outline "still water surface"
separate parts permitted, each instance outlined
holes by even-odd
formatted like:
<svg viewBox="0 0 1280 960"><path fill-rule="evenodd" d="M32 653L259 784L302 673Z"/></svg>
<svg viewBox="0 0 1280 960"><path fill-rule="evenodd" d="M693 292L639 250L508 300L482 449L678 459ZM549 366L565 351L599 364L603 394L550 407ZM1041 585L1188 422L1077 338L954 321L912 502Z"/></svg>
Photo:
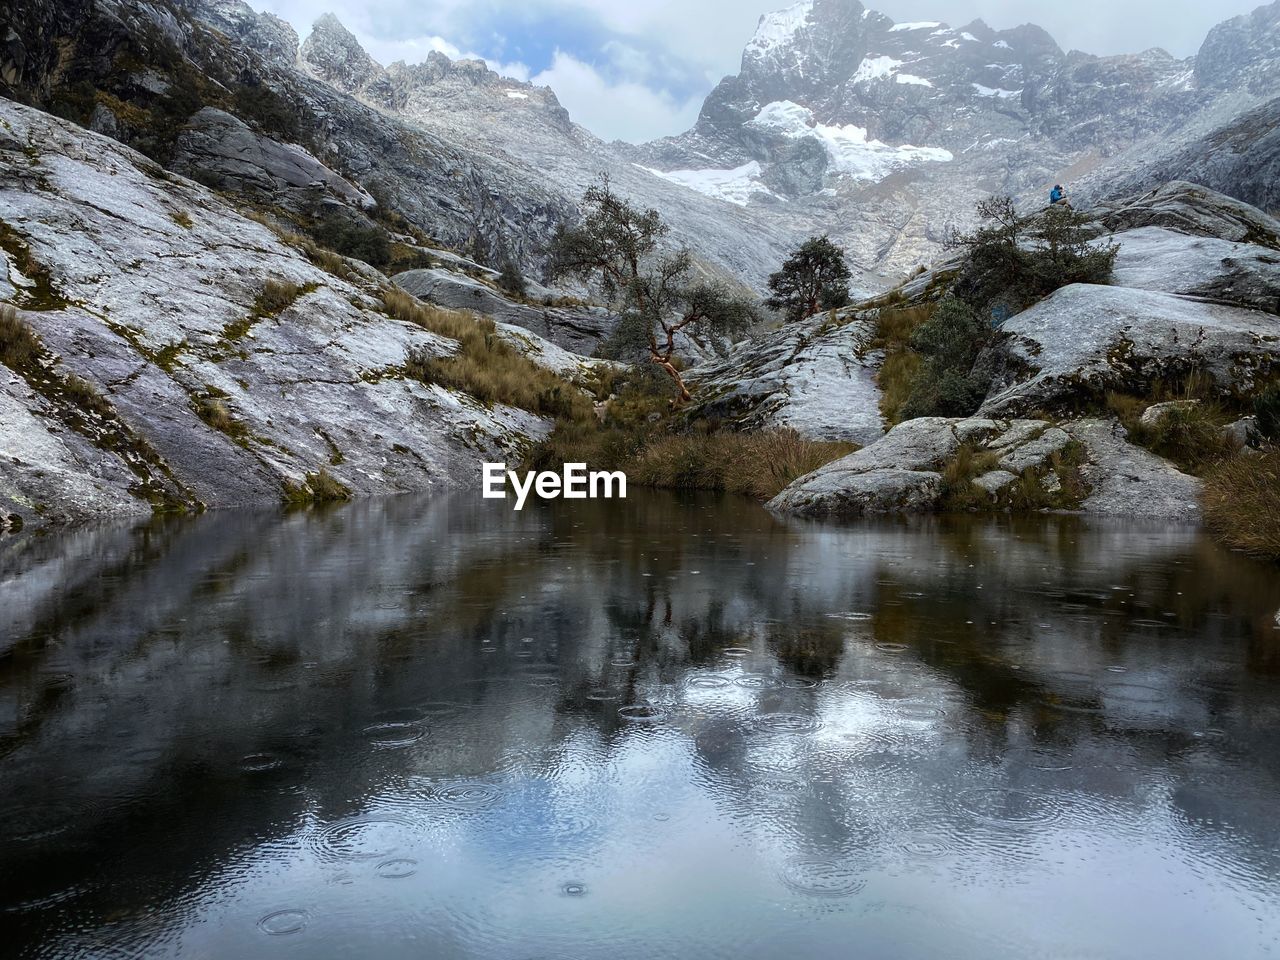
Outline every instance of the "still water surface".
<svg viewBox="0 0 1280 960"><path fill-rule="evenodd" d="M513 512L491 501L391 499L321 513L225 515L18 540L0 553L0 784L0 953L34 957L581 958L1248 958L1280 954L1280 571L1219 551L1193 531L1087 527L1070 518L1019 523L959 519L840 527L782 523L743 500L647 497Z"/></svg>

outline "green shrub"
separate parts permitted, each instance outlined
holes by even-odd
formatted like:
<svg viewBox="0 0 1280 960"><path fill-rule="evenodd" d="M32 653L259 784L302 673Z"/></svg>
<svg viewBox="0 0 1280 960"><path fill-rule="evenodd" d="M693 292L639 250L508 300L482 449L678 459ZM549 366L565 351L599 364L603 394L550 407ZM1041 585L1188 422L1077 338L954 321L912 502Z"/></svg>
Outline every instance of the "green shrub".
<svg viewBox="0 0 1280 960"><path fill-rule="evenodd" d="M903 409L908 399L923 359L910 345L911 338L917 329L931 318L935 309L934 303L910 307L883 307L877 311L875 335L867 349L883 349L884 357L876 377L881 393L880 407L883 418L891 426L901 422Z"/></svg>
<svg viewBox="0 0 1280 960"><path fill-rule="evenodd" d="M310 503L339 502L351 499L352 494L351 490L331 475L324 467L318 471L306 473L303 483L296 484L286 480L283 486L284 499L288 504L300 505Z"/></svg>
<svg viewBox="0 0 1280 960"><path fill-rule="evenodd" d="M385 267L391 260L391 247L384 228L371 224L366 226L338 216L331 216L319 222L311 231L313 238L322 246L345 256L360 260L375 267Z"/></svg>
<svg viewBox="0 0 1280 960"><path fill-rule="evenodd" d="M993 452L973 443L965 443L960 445L942 470L942 506L948 510L961 510L986 506L990 501L989 494L973 484L973 480L998 468L999 456Z"/></svg>
<svg viewBox="0 0 1280 960"><path fill-rule="evenodd" d="M527 295L528 283L516 264L512 259L508 258L504 263L501 271L497 279L497 287L509 296L515 299L522 299Z"/></svg>
<svg viewBox="0 0 1280 960"><path fill-rule="evenodd" d="M993 328L969 305L956 297L949 297L940 302L930 318L918 327L911 336L910 345L925 360L914 376L908 397L900 410L903 420L927 416L968 416L977 409L991 384L990 373L976 368L979 353L994 340Z"/></svg>
<svg viewBox="0 0 1280 960"><path fill-rule="evenodd" d="M1265 438L1273 442L1280 441L1280 384L1273 384L1264 389L1254 400L1254 415L1256 416L1258 432Z"/></svg>

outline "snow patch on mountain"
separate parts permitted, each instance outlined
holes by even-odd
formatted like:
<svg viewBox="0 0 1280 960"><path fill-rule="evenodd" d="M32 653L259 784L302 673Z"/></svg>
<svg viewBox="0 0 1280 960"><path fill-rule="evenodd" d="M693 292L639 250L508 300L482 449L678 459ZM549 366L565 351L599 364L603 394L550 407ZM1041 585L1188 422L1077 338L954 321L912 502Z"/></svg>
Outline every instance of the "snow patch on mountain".
<svg viewBox="0 0 1280 960"><path fill-rule="evenodd" d="M886 56L864 58L855 72L851 79L853 83L865 82L879 79L883 79L893 76L900 67L904 65L903 61Z"/></svg>
<svg viewBox="0 0 1280 960"><path fill-rule="evenodd" d="M754 195L761 194L773 196L772 192L760 182L762 171L761 165L756 161L752 161L733 169L719 169L709 168L666 171L634 164L641 169L662 179L696 191L712 198L744 207Z"/></svg>
<svg viewBox="0 0 1280 960"><path fill-rule="evenodd" d="M987 87L977 83L972 83L971 86L977 95L986 98L993 98L1010 99L1020 97L1022 93L1022 89L1016 90L1011 90Z"/></svg>
<svg viewBox="0 0 1280 960"><path fill-rule="evenodd" d="M792 139L815 137L825 147L834 169L856 180L880 181L897 170L927 162L949 162L954 158L946 149L908 145L894 146L867 137L867 129L853 124L829 125L816 122L812 110L790 101L776 101L765 106L747 125Z"/></svg>
<svg viewBox="0 0 1280 960"><path fill-rule="evenodd" d="M790 41L808 19L813 7L813 0L804 0L784 9L763 15L760 19L756 32L746 46L746 53L763 54L778 46L783 45Z"/></svg>
<svg viewBox="0 0 1280 960"><path fill-rule="evenodd" d="M927 29L931 30L942 26L941 22L910 22L896 24L888 29L890 33L898 32L922 30Z"/></svg>

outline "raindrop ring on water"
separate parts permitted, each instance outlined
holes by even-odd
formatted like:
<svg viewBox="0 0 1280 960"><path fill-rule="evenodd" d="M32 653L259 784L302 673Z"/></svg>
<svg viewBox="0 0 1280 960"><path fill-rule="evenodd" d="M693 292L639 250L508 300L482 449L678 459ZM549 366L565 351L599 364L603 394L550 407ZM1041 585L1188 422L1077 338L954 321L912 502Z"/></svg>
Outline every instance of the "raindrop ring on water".
<svg viewBox="0 0 1280 960"><path fill-rule="evenodd" d="M282 909L266 915L259 920L257 925L263 932L273 936L284 936L298 933L304 929L309 919L308 915L305 911L296 909Z"/></svg>

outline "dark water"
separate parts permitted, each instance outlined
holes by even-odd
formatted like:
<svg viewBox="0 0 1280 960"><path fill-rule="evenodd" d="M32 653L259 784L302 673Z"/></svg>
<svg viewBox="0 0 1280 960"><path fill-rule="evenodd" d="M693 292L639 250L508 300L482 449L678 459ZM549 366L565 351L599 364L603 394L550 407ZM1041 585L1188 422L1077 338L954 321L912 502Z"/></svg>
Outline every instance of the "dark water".
<svg viewBox="0 0 1280 960"><path fill-rule="evenodd" d="M492 502L388 500L315 515L222 515L9 543L0 557L0 709L0 953L37 957L578 958L1250 958L1280 955L1280 572L1217 550L1193 532L958 520L839 528L783 525L749 502L651 497L513 513Z"/></svg>

